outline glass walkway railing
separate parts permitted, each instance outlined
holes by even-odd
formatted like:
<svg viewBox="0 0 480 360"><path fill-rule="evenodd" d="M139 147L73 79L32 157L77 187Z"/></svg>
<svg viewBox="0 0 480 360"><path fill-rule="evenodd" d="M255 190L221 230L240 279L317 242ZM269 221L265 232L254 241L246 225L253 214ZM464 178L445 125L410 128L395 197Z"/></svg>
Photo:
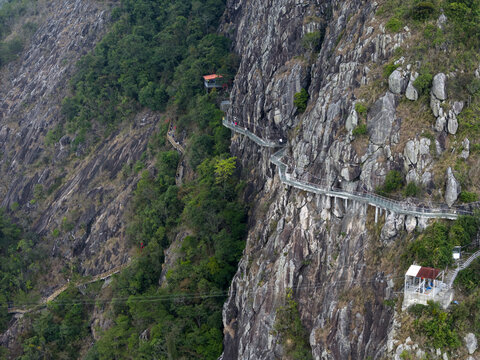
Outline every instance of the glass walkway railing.
<svg viewBox="0 0 480 360"><path fill-rule="evenodd" d="M385 209L394 213L426 218L441 218L454 220L460 215L468 215L473 213L469 210L460 208L450 208L446 206L433 207L423 206L395 200L387 198L371 192L363 191L365 192L347 191L322 184L314 183L294 178L288 171L288 165L281 161L285 155L286 150L285 145L281 141L269 140L265 140L254 134L245 127L224 119L223 125L235 132L246 136L259 145L268 148L282 148L271 156L270 161L278 167L279 176L281 181L286 184L305 191L328 196L365 203L380 208Z"/></svg>

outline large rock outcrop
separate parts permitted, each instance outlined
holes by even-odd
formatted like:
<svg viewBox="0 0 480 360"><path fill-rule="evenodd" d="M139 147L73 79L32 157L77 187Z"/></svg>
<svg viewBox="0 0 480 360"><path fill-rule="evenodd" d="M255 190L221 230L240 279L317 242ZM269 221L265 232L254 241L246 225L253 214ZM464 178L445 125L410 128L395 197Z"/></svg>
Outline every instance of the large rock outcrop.
<svg viewBox="0 0 480 360"><path fill-rule="evenodd" d="M232 114L257 127L259 136L288 136L290 147L286 157L292 176L352 191L371 190L383 182L386 174L403 156L391 150L399 144L401 120L396 114L397 96L388 91L379 97L367 115L367 136L353 142L351 132L359 120L354 108L356 97L354 90L369 81L367 63L384 61L409 35L407 30L395 35L386 34L382 28L371 25L376 4L358 1L309 3L305 1L276 0L272 2L232 0L228 3L222 30L233 37L235 50L241 57L240 66L231 94ZM392 284L381 267L372 267L368 260L370 243L365 221L370 209L364 205L311 194L287 188L280 182L275 169L269 162L271 151L254 145L246 138L234 136L232 151L250 171L248 177L252 204L259 204L251 209L251 226L245 252L231 286L230 293L223 312L225 330L223 359L275 359L285 355L278 338L272 334L277 308L284 303L286 288L292 288L299 307L302 322L307 330L314 359L347 359L380 358L385 354L387 329L391 325L393 310L385 306L384 300L392 295ZM324 28L325 36L320 52L311 60L303 58L302 38L306 33ZM293 96L302 88L306 88L310 96L305 113L301 115L294 113ZM386 241L405 226L405 220L391 215L391 228L384 231ZM410 231L416 221L409 218L408 227Z"/></svg>

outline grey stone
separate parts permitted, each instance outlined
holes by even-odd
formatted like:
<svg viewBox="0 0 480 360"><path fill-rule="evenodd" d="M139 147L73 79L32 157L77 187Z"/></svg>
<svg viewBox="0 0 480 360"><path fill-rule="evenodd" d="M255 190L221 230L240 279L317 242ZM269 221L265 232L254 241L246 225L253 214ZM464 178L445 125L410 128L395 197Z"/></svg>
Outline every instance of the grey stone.
<svg viewBox="0 0 480 360"><path fill-rule="evenodd" d="M417 359L424 359L425 357L425 351L424 351L420 349L418 349L415 354Z"/></svg>
<svg viewBox="0 0 480 360"><path fill-rule="evenodd" d="M430 106L431 108L434 116L437 117L440 115L441 107L441 103L438 99L437 100L433 94L431 95Z"/></svg>
<svg viewBox="0 0 480 360"><path fill-rule="evenodd" d="M453 172L451 168L452 167L448 167L446 177L446 183L445 200L447 204L450 208L457 199L461 191L461 187L459 183L454 176Z"/></svg>
<svg viewBox="0 0 480 360"><path fill-rule="evenodd" d="M477 339L474 333L468 333L464 338L465 343L467 348L467 350L470 355L474 353L476 350L478 346Z"/></svg>
<svg viewBox="0 0 480 360"><path fill-rule="evenodd" d="M455 135L458 129L458 122L456 117L453 111L449 111L448 121L447 124L447 128L449 133Z"/></svg>
<svg viewBox="0 0 480 360"><path fill-rule="evenodd" d="M448 360L448 356L447 353L443 353L442 358L443 356L443 360Z"/></svg>
<svg viewBox="0 0 480 360"><path fill-rule="evenodd" d="M426 187L426 188L430 188L433 184L432 176L431 172L427 171L421 175L421 181L422 185Z"/></svg>
<svg viewBox="0 0 480 360"><path fill-rule="evenodd" d="M385 224L384 225L381 231L381 238L383 241L387 241L391 239L396 236L398 232L397 229L396 223L397 221L396 217L394 213L390 213L386 218Z"/></svg>
<svg viewBox="0 0 480 360"><path fill-rule="evenodd" d="M391 73L388 80L389 88L390 91L395 94L401 94L405 91L406 83L405 79L403 75L402 71L403 70L397 69Z"/></svg>
<svg viewBox="0 0 480 360"><path fill-rule="evenodd" d="M432 88L432 94L439 100L446 100L447 96L446 89L446 75L443 73L438 73L433 77Z"/></svg>
<svg viewBox="0 0 480 360"><path fill-rule="evenodd" d="M397 219L395 223L395 227L398 232L402 231L404 229L405 219L405 215L398 215Z"/></svg>
<svg viewBox="0 0 480 360"><path fill-rule="evenodd" d="M419 148L419 153L421 156L424 155L429 155L430 153L431 140L427 138L422 138L420 139Z"/></svg>
<svg viewBox="0 0 480 360"><path fill-rule="evenodd" d="M445 126L447 122L446 118L442 116L443 117L438 117L435 124L435 130L439 132L443 131L445 130Z"/></svg>
<svg viewBox="0 0 480 360"><path fill-rule="evenodd" d="M441 155L442 154L444 150L440 142L436 138L435 143L435 147L437 155Z"/></svg>
<svg viewBox="0 0 480 360"><path fill-rule="evenodd" d="M419 176L416 170L417 169L410 169L407 174L406 179L407 183L411 182L418 183L419 179Z"/></svg>
<svg viewBox="0 0 480 360"><path fill-rule="evenodd" d="M436 22L438 28L443 29L445 24L446 24L447 20L447 17L442 13L437 20L437 24Z"/></svg>
<svg viewBox="0 0 480 360"><path fill-rule="evenodd" d="M455 101L452 108L455 114L458 115L460 114L463 109L464 105L464 102L460 101Z"/></svg>
<svg viewBox="0 0 480 360"><path fill-rule="evenodd" d="M373 144L380 145L384 145L392 130L392 126L396 115L396 104L394 95L390 92L387 92L384 96L375 102L368 115L367 128L370 135L370 140Z"/></svg>
<svg viewBox="0 0 480 360"><path fill-rule="evenodd" d="M405 159L408 161L408 165L415 165L417 164L418 154L418 141L414 140L410 140L406 143L405 147L404 152Z"/></svg>
<svg viewBox="0 0 480 360"><path fill-rule="evenodd" d="M418 73L414 72L415 73L411 73L409 82L408 83L406 90L405 95L409 100L416 101L418 98L418 92L416 88L415 88L413 84L417 77L418 77Z"/></svg>
<svg viewBox="0 0 480 360"><path fill-rule="evenodd" d="M416 217L408 215L405 220L405 228L408 233L410 233L414 231L417 225L417 221Z"/></svg>
<svg viewBox="0 0 480 360"><path fill-rule="evenodd" d="M424 217L421 217L417 218L417 228L421 231L425 230L428 226L429 219Z"/></svg>
<svg viewBox="0 0 480 360"><path fill-rule="evenodd" d="M460 155L460 157L466 160L469 157L470 143L468 139L469 138L465 138L462 143L463 149Z"/></svg>
<svg viewBox="0 0 480 360"><path fill-rule="evenodd" d="M346 130L350 132L358 125L358 116L356 111L353 107L348 117L347 118L345 126Z"/></svg>

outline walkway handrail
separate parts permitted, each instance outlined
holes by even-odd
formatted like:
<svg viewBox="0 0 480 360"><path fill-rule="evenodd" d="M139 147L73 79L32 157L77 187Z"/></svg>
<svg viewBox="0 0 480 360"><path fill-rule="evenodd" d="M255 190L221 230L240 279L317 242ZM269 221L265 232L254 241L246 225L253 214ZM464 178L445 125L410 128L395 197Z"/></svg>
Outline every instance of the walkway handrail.
<svg viewBox="0 0 480 360"><path fill-rule="evenodd" d="M262 139L245 128L223 118L222 124L226 127L237 133L245 135L259 145L264 147L273 148L283 147L270 157L270 161L278 167L279 175L281 181L286 184L299 189L310 192L330 196L337 197L349 200L357 201L388 210L395 213L409 215L426 218L441 218L455 220L460 215L469 215L473 212L464 209L456 208L444 208L424 207L410 204L400 201L387 198L371 192L348 191L330 186L313 183L303 180L292 178L292 175L287 173L288 165L281 161L285 154L285 149L284 144L274 141Z"/></svg>
<svg viewBox="0 0 480 360"><path fill-rule="evenodd" d="M448 284L449 288L451 288L459 272L467 268L476 258L480 257L480 250L478 250L468 258L468 259L455 269L452 276L449 280Z"/></svg>

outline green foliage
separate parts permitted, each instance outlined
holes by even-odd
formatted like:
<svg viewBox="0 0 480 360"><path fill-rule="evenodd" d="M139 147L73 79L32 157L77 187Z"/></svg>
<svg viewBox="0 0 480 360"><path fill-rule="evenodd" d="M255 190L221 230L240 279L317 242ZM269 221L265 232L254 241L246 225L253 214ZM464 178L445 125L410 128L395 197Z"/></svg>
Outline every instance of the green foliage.
<svg viewBox="0 0 480 360"><path fill-rule="evenodd" d="M477 282L477 287L473 290L465 289L469 295L462 300L459 304L451 307L451 313L454 324L456 328L464 332L475 332L479 337L480 333L480 289Z"/></svg>
<svg viewBox="0 0 480 360"><path fill-rule="evenodd" d="M306 109L307 105L307 102L309 98L309 95L306 89L302 88L300 92L296 93L294 96L294 105L296 106L299 113L303 113Z"/></svg>
<svg viewBox="0 0 480 360"><path fill-rule="evenodd" d="M359 102L355 104L355 109L358 114L363 117L367 115L368 108L362 103L359 103Z"/></svg>
<svg viewBox="0 0 480 360"><path fill-rule="evenodd" d="M409 182L406 186L404 192L404 196L407 197L416 197L420 195L421 191L421 187L419 186L414 182Z"/></svg>
<svg viewBox="0 0 480 360"><path fill-rule="evenodd" d="M218 184L223 184L227 182L232 176L235 170L236 166L236 157L230 157L226 159L220 159L216 160L215 169L215 182Z"/></svg>
<svg viewBox="0 0 480 360"><path fill-rule="evenodd" d="M63 127L61 124L57 124L54 128L49 130L46 135L45 138L45 145L48 146L52 145L59 141L61 137L62 137L64 133L63 131Z"/></svg>
<svg viewBox="0 0 480 360"><path fill-rule="evenodd" d="M385 181L383 186L377 188L377 192L380 194L388 194L400 189L404 184L404 178L402 174L398 171L396 170L392 170L387 173Z"/></svg>
<svg viewBox="0 0 480 360"><path fill-rule="evenodd" d="M67 358L71 359L76 358L85 338L88 336L89 318L87 315L87 304L91 302L75 288L70 288L59 296L54 303L49 304L47 311L34 315L31 329L26 333L22 334L21 343L23 347L23 354L18 358L22 360L39 359L39 355L42 354L41 358Z"/></svg>
<svg viewBox="0 0 480 360"><path fill-rule="evenodd" d="M385 26L386 29L391 32L395 33L401 30L403 26L402 22L400 19L393 17L388 20Z"/></svg>
<svg viewBox="0 0 480 360"><path fill-rule="evenodd" d="M305 34L302 40L302 46L308 51L315 53L319 52L321 48L325 34L325 30L320 30Z"/></svg>
<svg viewBox="0 0 480 360"><path fill-rule="evenodd" d="M123 0L121 6L114 11L113 17L115 21L110 31L100 42L92 53L85 56L78 64L78 70L72 81L73 96L64 100L62 109L68 124L68 131L87 134L93 120L104 126L111 126L129 117L140 106L146 106L154 110L164 110L168 102L174 103L182 109L186 109L191 100L204 91L201 76L214 71L223 75L225 80L229 80L236 66L236 59L228 53L229 40L214 33L224 5L222 0L210 0L206 2L188 1L160 2ZM78 142L87 140L88 136L84 136Z"/></svg>
<svg viewBox="0 0 480 360"><path fill-rule="evenodd" d="M18 54L23 50L24 45L24 41L21 37L16 37L6 42L0 42L0 68L4 65L17 58Z"/></svg>
<svg viewBox="0 0 480 360"><path fill-rule="evenodd" d="M217 181L216 167L223 159L214 157L206 158L198 167L196 180L188 185L179 193L174 180L176 165L179 159L175 152L161 152L158 156L158 174L155 179L146 171L138 184L133 203L135 216L129 230L131 240L137 243L141 241L146 245L136 263L123 271L114 283L114 296L130 299L127 303L114 305L115 325L105 332L86 358L103 359L127 356L133 358L184 358L217 359L222 350L222 326L221 311L224 299L224 292L228 287L243 249L243 238L245 234L245 211L242 205L236 201L235 181L227 181L221 185ZM178 222L182 217L182 224L192 230L193 234L184 238L178 251L179 258L167 275L167 280L162 288L158 286L163 260L163 252L172 240L169 235ZM149 339L145 341L139 341L139 336L147 328L151 329ZM225 163L234 164L235 159L230 157ZM193 297L187 294L205 294L205 298L200 296ZM149 302L153 297L164 301Z"/></svg>
<svg viewBox="0 0 480 360"><path fill-rule="evenodd" d="M388 78L393 72L394 71L400 66L398 65L393 63L389 63L384 66L383 74L384 78L388 79Z"/></svg>
<svg viewBox="0 0 480 360"><path fill-rule="evenodd" d="M419 76L415 79L415 80L413 84L414 86L417 90L420 95L427 93L430 89L432 85L432 83L433 77L431 73L426 70L421 69Z"/></svg>
<svg viewBox="0 0 480 360"><path fill-rule="evenodd" d="M28 13L35 11L36 5L33 0L14 0L4 3L0 8L0 40L2 40L8 37L8 40L0 41L0 69L4 65L17 58L17 57L23 50L25 42L31 37L35 30L35 24L27 23L16 33L11 33L14 27L21 17L28 15Z"/></svg>
<svg viewBox="0 0 480 360"><path fill-rule="evenodd" d="M29 290L28 285L35 277L39 269L38 264L36 261L41 254L35 254L32 250L33 243L30 237L23 233L22 229L16 225L7 217L2 209L0 209L0 331L5 328L8 318L6 310L7 306L7 302L15 300L18 295L22 295Z"/></svg>
<svg viewBox="0 0 480 360"><path fill-rule="evenodd" d="M463 291L468 294L472 294L475 290L479 288L480 280L480 259L476 259L470 266L463 270L459 272L457 277L455 280L455 284L459 285Z"/></svg>
<svg viewBox="0 0 480 360"><path fill-rule="evenodd" d="M360 136L367 135L367 133L368 133L366 124L362 123L353 129L352 134L355 136Z"/></svg>
<svg viewBox="0 0 480 360"><path fill-rule="evenodd" d="M477 232L479 224L479 218L472 216L460 216L454 223L449 226L441 222L437 222L431 225L414 241L408 245L406 254L404 254L407 263L411 263L415 262L423 266L444 268L452 263L452 251L454 246L462 246L470 244Z"/></svg>
<svg viewBox="0 0 480 360"><path fill-rule="evenodd" d="M422 316L415 321L416 329L419 333L428 337L431 342L431 346L435 348L446 348L453 349L458 348L461 344L460 338L454 327L453 319L451 315L441 309L441 306L437 303L429 301L427 306L423 306Z"/></svg>
<svg viewBox="0 0 480 360"><path fill-rule="evenodd" d="M468 133L470 137L476 137L480 136L480 101L475 101L469 106L462 110L462 111L458 116L459 128L461 128L463 132ZM476 144L471 146L471 151L476 151L477 148Z"/></svg>
<svg viewBox="0 0 480 360"><path fill-rule="evenodd" d="M478 287L474 290L457 305L451 305L448 312L442 310L439 304L434 302L429 301L427 306L418 304L412 306L407 310L416 318L414 324L417 335L421 337L427 336L428 341L432 347L452 350L458 348L461 344L460 337L460 333L473 332L480 335L480 289Z"/></svg>
<svg viewBox="0 0 480 360"><path fill-rule="evenodd" d="M309 345L307 333L301 322L298 310L298 305L293 296L293 292L291 288L288 288L286 294L285 305L278 308L274 328L274 332L276 336L279 336L281 342L286 356L289 358L297 360L313 359Z"/></svg>
<svg viewBox="0 0 480 360"><path fill-rule="evenodd" d="M454 34L456 40L461 42L471 48L478 48L480 41L480 4L478 1L464 0L455 1L447 0L445 10L447 17L452 21Z"/></svg>
<svg viewBox="0 0 480 360"><path fill-rule="evenodd" d="M35 184L33 190L33 196L36 201L39 201L44 199L45 198L45 194L44 189L42 184Z"/></svg>
<svg viewBox="0 0 480 360"><path fill-rule="evenodd" d="M411 16L414 20L423 21L427 20L431 18L435 15L436 11L436 7L435 6L432 2L428 1L420 1L414 5L411 12Z"/></svg>
<svg viewBox="0 0 480 360"><path fill-rule="evenodd" d="M475 193L466 191L462 191L459 195L459 200L464 203L467 203L474 202L478 201L478 195Z"/></svg>
<svg viewBox="0 0 480 360"><path fill-rule="evenodd" d="M228 141L230 134L222 131L221 116L213 104L214 95L201 95L193 97L180 119L182 127L198 129L187 140L187 158L196 171L193 179L178 187L175 181L176 171L180 158L178 151L166 151L164 146L154 137L148 152L155 160L155 171L144 171L135 191L132 204L132 215L127 232L130 241L136 247L143 243L144 247L136 261L119 275L113 282L113 298L129 299L126 303L117 302L111 308L114 325L102 334L101 338L85 357L89 359L134 358L182 358L217 359L222 350L222 320L221 313L225 295L243 250L246 227L246 214L243 204L238 201L241 184L235 174L235 158L225 153L229 147ZM161 288L157 285L164 261L164 252L170 245L175 240L177 259L171 264ZM145 329L150 329L147 341L138 339ZM188 236L179 237L179 227L188 229ZM206 296L193 296L189 294L203 294Z"/></svg>

